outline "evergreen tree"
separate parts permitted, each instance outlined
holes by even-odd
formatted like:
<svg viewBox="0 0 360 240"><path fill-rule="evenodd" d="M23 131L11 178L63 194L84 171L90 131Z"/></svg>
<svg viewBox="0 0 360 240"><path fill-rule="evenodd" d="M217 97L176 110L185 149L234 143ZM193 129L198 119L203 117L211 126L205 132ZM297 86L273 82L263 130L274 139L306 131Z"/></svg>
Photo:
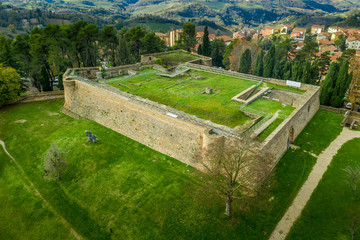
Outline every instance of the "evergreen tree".
<svg viewBox="0 0 360 240"><path fill-rule="evenodd" d="M276 63L274 67L273 76L274 78L279 79L283 79L283 78L286 62L284 57L283 59L276 61Z"/></svg>
<svg viewBox="0 0 360 240"><path fill-rule="evenodd" d="M181 48L182 48L187 51L189 51L195 46L196 42L196 35L195 24L193 23L188 22L183 25L183 31L180 35L179 43Z"/></svg>
<svg viewBox="0 0 360 240"><path fill-rule="evenodd" d="M263 74L264 62L263 64L264 52L262 49L259 54L258 52L258 55L257 55L253 71L253 74L257 76L262 76Z"/></svg>
<svg viewBox="0 0 360 240"><path fill-rule="evenodd" d="M348 77L349 79L348 73L349 63L346 59L346 61L343 61L337 77L336 82L334 89L332 93L331 101L330 105L338 108L342 107L343 103L344 96L346 91L348 87Z"/></svg>
<svg viewBox="0 0 360 240"><path fill-rule="evenodd" d="M199 55L203 55L202 46L202 44L199 44L197 52Z"/></svg>
<svg viewBox="0 0 360 240"><path fill-rule="evenodd" d="M117 53L115 57L116 65L124 65L133 63L129 48L125 37L120 36L119 43L117 49Z"/></svg>
<svg viewBox="0 0 360 240"><path fill-rule="evenodd" d="M335 86L336 80L338 74L339 68L339 64L336 62L332 62L330 66L329 70L323 83L321 87L320 102L321 105L324 105L329 106L332 95L333 90Z"/></svg>
<svg viewBox="0 0 360 240"><path fill-rule="evenodd" d="M292 76L292 63L290 62L286 62L284 69L283 79L286 80L290 80Z"/></svg>
<svg viewBox="0 0 360 240"><path fill-rule="evenodd" d="M209 38L208 34L209 36L208 30L208 26L205 26L204 31L204 33L202 45L202 54L205 56L210 56L211 54L211 47Z"/></svg>
<svg viewBox="0 0 360 240"><path fill-rule="evenodd" d="M242 73L249 73L251 66L251 53L249 48L247 48L242 55L240 59L240 67L239 72Z"/></svg>
<svg viewBox="0 0 360 240"><path fill-rule="evenodd" d="M223 56L225 52L226 47L225 43L223 39L216 39L211 43L212 53L211 52L212 63L215 67L216 66L222 67Z"/></svg>
<svg viewBox="0 0 360 240"><path fill-rule="evenodd" d="M302 78L303 70L302 64L298 62L295 62L292 67L292 74L291 79L295 81L299 81L300 82Z"/></svg>
<svg viewBox="0 0 360 240"><path fill-rule="evenodd" d="M275 64L276 60L275 58L275 54L276 48L275 50L275 45L272 45L270 49L266 55L264 59L264 67L263 76L267 78L269 78L273 76L273 71Z"/></svg>

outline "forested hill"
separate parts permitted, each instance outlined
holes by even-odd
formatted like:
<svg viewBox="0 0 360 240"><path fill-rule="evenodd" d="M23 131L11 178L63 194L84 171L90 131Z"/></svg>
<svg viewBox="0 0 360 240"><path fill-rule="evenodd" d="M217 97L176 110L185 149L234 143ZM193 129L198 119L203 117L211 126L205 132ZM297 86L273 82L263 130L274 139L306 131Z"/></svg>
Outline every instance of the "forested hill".
<svg viewBox="0 0 360 240"><path fill-rule="evenodd" d="M33 1L10 0L2 2L5 4L12 4L21 7L27 8L49 10L60 13L68 11L73 11L86 13L95 16L101 16L105 18L127 18L142 15L156 15L183 21L190 19L205 19L213 21L221 25L226 26L249 25L254 26L271 21L276 21L291 16L298 15L302 16L307 15L321 15L348 11L360 7L360 1L356 0L232 0L228 1L222 0L153 0L75 0L68 1L64 0L41 0Z"/></svg>

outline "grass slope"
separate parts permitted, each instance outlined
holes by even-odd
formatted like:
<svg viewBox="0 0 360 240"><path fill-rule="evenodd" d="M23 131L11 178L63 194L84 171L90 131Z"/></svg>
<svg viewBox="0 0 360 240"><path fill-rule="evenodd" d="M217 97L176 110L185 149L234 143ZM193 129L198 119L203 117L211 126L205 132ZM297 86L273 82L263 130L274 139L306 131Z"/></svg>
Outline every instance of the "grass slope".
<svg viewBox="0 0 360 240"><path fill-rule="evenodd" d="M352 214L356 213L359 219L360 215L359 200L355 201L353 195L345 181L347 179L343 169L348 166L353 167L360 164L359 152L360 146L360 138L350 141L344 144L332 161L322 179L312 195L302 214L293 227L286 240L304 239L315 240L351 239L349 228L352 222ZM354 239L360 239L360 229L358 229L354 236ZM359 226L359 220L356 225Z"/></svg>
<svg viewBox="0 0 360 240"><path fill-rule="evenodd" d="M197 194L197 190L203 186L195 170L176 160L152 150L147 147L91 121L73 119L59 112L64 101L50 101L10 106L0 109L0 135L7 145L9 152L15 157L30 179L49 203L71 224L74 229L87 239L257 239L266 239L303 183L315 162L315 158L299 150L289 150L275 169L274 175L264 186L261 197L250 199L249 207L239 211L239 206L235 205L236 216L231 221L223 216L223 201ZM0 182L1 203L11 207L0 210L2 218L0 222L1 236L22 239L30 239L34 236L52 235L55 229L59 234L52 239L69 239L68 231L64 230L31 193L19 194L28 188L20 180L18 172L11 166L7 167L8 158L5 162L1 152ZM68 169L60 182L44 176L43 164L47 150L55 143L67 154ZM92 130L101 140L95 144L88 143L84 133L85 129ZM21 228L21 235L11 230ZM16 208L17 212L17 219L12 216ZM40 223L42 233L35 224ZM113 229L113 234L109 235L109 228ZM30 222L35 225L25 225Z"/></svg>
<svg viewBox="0 0 360 240"><path fill-rule="evenodd" d="M298 137L294 143L295 145L299 146L303 149L314 153L318 155L319 154L328 147L331 142L339 135L342 130L341 121L343 120L343 116L339 114L324 110L320 109L309 124L306 127Z"/></svg>
<svg viewBox="0 0 360 240"><path fill-rule="evenodd" d="M0 147L0 228L0 239L26 239L30 240L49 239L75 239L70 232L48 208L44 202L39 197L34 194L34 190L24 178L19 170L9 157L5 153L2 147Z"/></svg>

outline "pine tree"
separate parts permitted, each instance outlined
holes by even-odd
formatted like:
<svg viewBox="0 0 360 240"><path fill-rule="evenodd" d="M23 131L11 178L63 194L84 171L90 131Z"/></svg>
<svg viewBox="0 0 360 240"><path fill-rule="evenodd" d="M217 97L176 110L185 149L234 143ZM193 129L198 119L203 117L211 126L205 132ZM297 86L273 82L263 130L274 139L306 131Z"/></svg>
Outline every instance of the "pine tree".
<svg viewBox="0 0 360 240"><path fill-rule="evenodd" d="M242 73L249 73L251 66L251 53L249 48L247 48L242 55L240 59L240 67L239 72Z"/></svg>
<svg viewBox="0 0 360 240"><path fill-rule="evenodd" d="M255 65L253 70L253 74L258 76L262 76L263 74L264 63L263 62L264 52L262 49L261 52L257 54Z"/></svg>
<svg viewBox="0 0 360 240"><path fill-rule="evenodd" d="M332 62L330 66L329 70L323 83L321 87L320 102L321 105L324 105L329 106L332 95L333 90L335 86L336 80L338 74L339 68L339 64L336 62Z"/></svg>
<svg viewBox="0 0 360 240"><path fill-rule="evenodd" d="M349 63L347 59L345 62L344 60L339 71L339 73L337 77L335 87L332 93L331 101L330 105L338 108L342 107L343 103L343 99L346 91L348 87L347 83L349 78L348 73Z"/></svg>
<svg viewBox="0 0 360 240"><path fill-rule="evenodd" d="M208 27L206 26L205 25L204 32L202 47L202 54L205 56L210 56L211 54L211 47L209 38Z"/></svg>
<svg viewBox="0 0 360 240"><path fill-rule="evenodd" d="M273 71L275 64L276 60L275 58L275 54L276 48L275 50L275 45L272 45L265 57L264 60L264 69L263 76L267 78L269 78L273 76Z"/></svg>

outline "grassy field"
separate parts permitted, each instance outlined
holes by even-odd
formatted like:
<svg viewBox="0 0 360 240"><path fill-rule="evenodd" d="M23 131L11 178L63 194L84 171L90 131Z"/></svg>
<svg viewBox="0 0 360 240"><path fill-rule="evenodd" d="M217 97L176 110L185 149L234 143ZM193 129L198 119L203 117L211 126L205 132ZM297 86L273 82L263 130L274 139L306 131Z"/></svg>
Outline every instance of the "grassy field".
<svg viewBox="0 0 360 240"><path fill-rule="evenodd" d="M152 150L147 147L91 121L73 119L59 112L63 104L62 100L10 106L0 109L0 138L6 143L8 150L20 164L29 178L44 197L62 217L70 223L73 229L87 239L175 239L215 239L267 239L277 222L281 217L303 183L315 162L315 158L300 150L289 150L280 161L271 179L264 185L261 197L252 198L247 206L235 204L235 217L230 220L223 216L224 205L222 201L212 197L199 194L197 190L202 188L202 182L195 170L176 160ZM41 200L27 187L28 183L24 181L13 163L0 150L0 202L1 206L0 239L71 239L69 232L47 209ZM61 181L57 181L44 176L43 164L48 150L52 144L57 144L66 154L66 161L70 164ZM100 140L95 144L87 143L84 130L92 130ZM113 233L109 235L109 228L113 228Z"/></svg>
<svg viewBox="0 0 360 240"><path fill-rule="evenodd" d="M341 121L343 120L343 116L339 114L324 110L320 109L314 117L313 119L302 132L298 137L294 143L295 145L299 146L303 149L314 153L318 155L319 154L328 147L329 144L339 135L342 130Z"/></svg>
<svg viewBox="0 0 360 240"><path fill-rule="evenodd" d="M241 103L232 101L231 98L256 83L255 82L208 72L191 70L189 76L180 76L172 78L157 76L161 72L153 69L147 69L139 72L139 74L131 77L127 76L123 76L108 80L109 84L124 91L164 104L185 112L226 126L233 127L243 124L251 118L239 110ZM283 106L281 103L260 99L247 106L244 110L262 115L272 114L280 109L283 115L288 115L292 112L294 108L290 106ZM206 86L213 88L213 94L204 94ZM195 79L196 75L205 79Z"/></svg>
<svg viewBox="0 0 360 240"><path fill-rule="evenodd" d="M297 222L296 222L286 240L301 239L316 240L351 239L350 230L353 217L357 215L357 231L355 232L354 239L360 239L360 209L359 200L356 201L349 187L345 182L347 178L343 169L349 166L353 167L360 164L359 152L360 146L360 138L349 141L344 144L332 161L327 171L324 175L318 186L315 190Z"/></svg>
<svg viewBox="0 0 360 240"><path fill-rule="evenodd" d="M161 59L163 63L164 64L174 66L180 64L178 63L183 63L194 60L199 59L199 57L192 55L188 53L182 52L177 52L173 53L169 53L162 55L157 55L156 57Z"/></svg>

